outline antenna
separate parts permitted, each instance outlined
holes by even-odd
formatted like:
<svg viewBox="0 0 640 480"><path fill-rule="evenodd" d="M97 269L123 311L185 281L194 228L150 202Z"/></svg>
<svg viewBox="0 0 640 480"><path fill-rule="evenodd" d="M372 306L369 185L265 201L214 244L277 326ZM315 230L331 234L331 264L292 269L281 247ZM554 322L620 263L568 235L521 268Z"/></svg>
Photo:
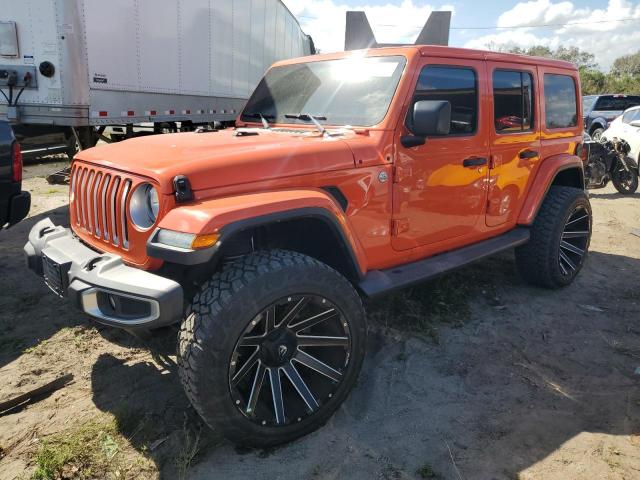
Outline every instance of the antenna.
<svg viewBox="0 0 640 480"><path fill-rule="evenodd" d="M345 51L390 46L399 46L403 44L381 44L377 42L368 20L365 12L361 11L346 11L346 18L345 41ZM418 45L427 44L448 46L451 17L451 11L432 11L415 43Z"/></svg>

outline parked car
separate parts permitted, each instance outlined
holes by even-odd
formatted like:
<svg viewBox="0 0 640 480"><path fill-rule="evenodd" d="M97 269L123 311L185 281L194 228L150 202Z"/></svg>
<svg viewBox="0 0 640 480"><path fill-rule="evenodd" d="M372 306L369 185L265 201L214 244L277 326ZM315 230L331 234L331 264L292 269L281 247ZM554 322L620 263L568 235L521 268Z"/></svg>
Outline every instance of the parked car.
<svg viewBox="0 0 640 480"><path fill-rule="evenodd" d="M628 109L621 115L612 121L608 129L603 132L602 138L609 140L616 138L625 140L630 146L629 156L633 158L636 162L640 160L640 106L636 106Z"/></svg>
<svg viewBox="0 0 640 480"><path fill-rule="evenodd" d="M624 111L633 106L640 105L640 96L630 95L616 95L609 94L605 95L591 95L583 97L583 118L585 131L589 133L592 138L597 141L612 121L621 115Z"/></svg>
<svg viewBox="0 0 640 480"><path fill-rule="evenodd" d="M28 214L30 207L30 194L21 190L23 168L20 144L16 140L10 124L5 121L0 121L0 228L11 226L21 221Z"/></svg>
<svg viewBox="0 0 640 480"><path fill-rule="evenodd" d="M204 420L236 443L265 446L289 441L316 429L328 420L354 387L365 353L367 331L362 298L377 296L423 281L513 247L519 272L529 283L555 289L571 284L585 262L591 235L591 207L584 189L583 163L574 153L582 141L578 70L571 62L427 45L319 55L277 63L267 72L237 120L237 129L140 138L79 152L72 165L70 192L70 230L45 219L34 226L24 250L30 267L56 292L102 323L133 331L144 331L181 322L178 344L179 373L188 397Z"/></svg>

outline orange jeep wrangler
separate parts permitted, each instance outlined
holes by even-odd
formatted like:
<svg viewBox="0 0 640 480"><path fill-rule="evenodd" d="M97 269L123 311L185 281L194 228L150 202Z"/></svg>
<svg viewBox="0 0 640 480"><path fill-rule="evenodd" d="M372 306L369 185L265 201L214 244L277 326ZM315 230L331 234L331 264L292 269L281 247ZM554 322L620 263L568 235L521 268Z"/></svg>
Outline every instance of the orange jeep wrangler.
<svg viewBox="0 0 640 480"><path fill-rule="evenodd" d="M485 257L514 247L518 269L527 282L554 289L571 283L584 264L591 236L591 208L584 190L579 72L571 63L515 55L433 46L410 46L312 56L275 64L264 76L239 117L235 129L143 137L83 151L73 160L70 189L70 230L45 219L34 226L24 249L29 267L42 276L49 287L101 323L139 332L181 322L178 344L179 371L187 395L206 423L237 443L262 446L285 442L310 432L326 422L353 388L364 358L367 331L362 298L376 296L432 278Z"/></svg>

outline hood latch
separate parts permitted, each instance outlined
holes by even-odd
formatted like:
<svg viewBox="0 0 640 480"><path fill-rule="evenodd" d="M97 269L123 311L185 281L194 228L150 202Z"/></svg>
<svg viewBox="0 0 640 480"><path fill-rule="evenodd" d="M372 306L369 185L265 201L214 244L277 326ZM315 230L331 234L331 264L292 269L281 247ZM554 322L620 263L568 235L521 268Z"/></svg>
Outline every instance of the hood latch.
<svg viewBox="0 0 640 480"><path fill-rule="evenodd" d="M193 200L193 192L189 181L187 177L183 175L179 175L173 178L173 183L175 194L176 202L181 203L188 202Z"/></svg>

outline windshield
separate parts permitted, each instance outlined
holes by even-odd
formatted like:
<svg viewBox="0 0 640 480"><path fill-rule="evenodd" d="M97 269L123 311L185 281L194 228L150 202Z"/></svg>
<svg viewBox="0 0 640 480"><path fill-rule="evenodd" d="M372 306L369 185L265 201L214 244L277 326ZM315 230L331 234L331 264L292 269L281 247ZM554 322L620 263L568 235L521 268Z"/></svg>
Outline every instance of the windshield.
<svg viewBox="0 0 640 480"><path fill-rule="evenodd" d="M591 110L597 98L598 97L592 96L586 96L584 97L583 98L583 113L586 113L585 114Z"/></svg>
<svg viewBox="0 0 640 480"><path fill-rule="evenodd" d="M298 123L309 124L309 114L324 124L337 125L372 126L381 122L385 116L395 92L407 60L401 56L390 57L356 57L345 59L313 62L276 67L270 70L262 80L249 100L240 119L254 122L262 116L270 122L281 123ZM290 116L299 116L294 120Z"/></svg>

